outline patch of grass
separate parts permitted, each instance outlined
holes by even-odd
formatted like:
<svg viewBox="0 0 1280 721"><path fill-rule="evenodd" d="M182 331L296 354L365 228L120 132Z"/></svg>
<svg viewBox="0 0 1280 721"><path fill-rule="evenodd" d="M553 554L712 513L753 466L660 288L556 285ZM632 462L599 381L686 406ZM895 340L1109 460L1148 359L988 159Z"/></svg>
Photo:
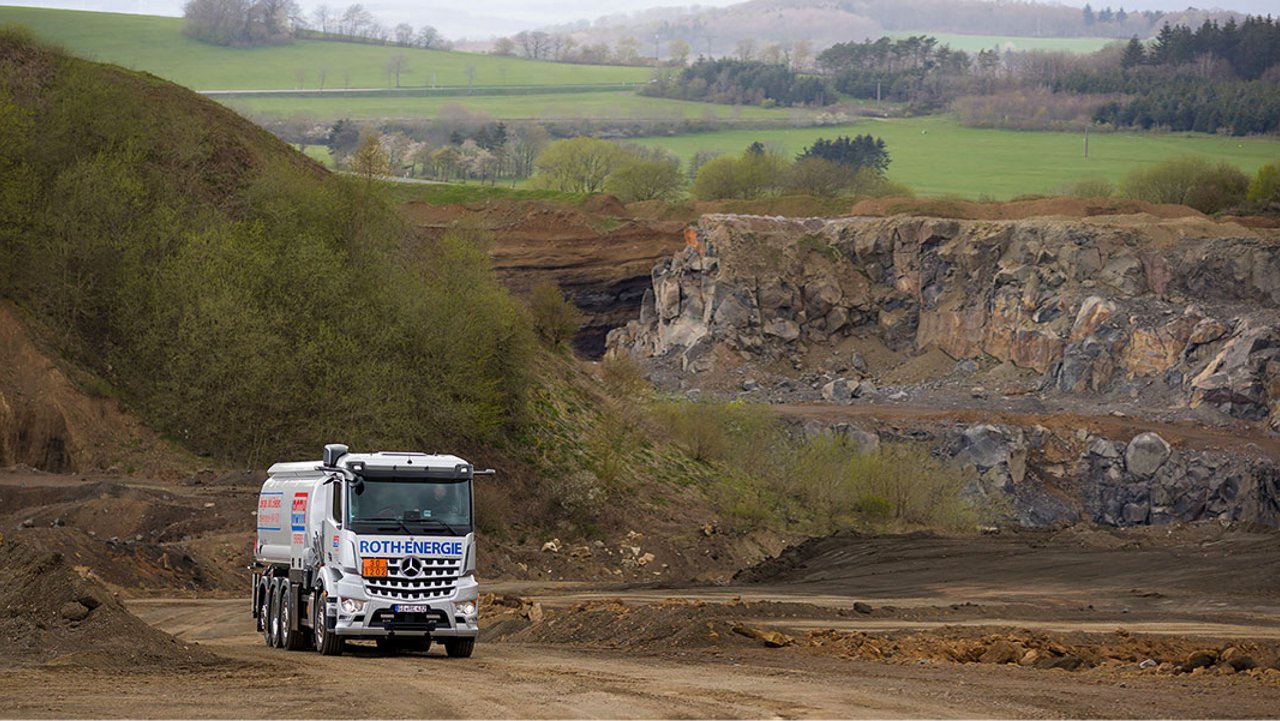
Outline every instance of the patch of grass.
<svg viewBox="0 0 1280 721"><path fill-rule="evenodd" d="M646 83L650 72L647 68L561 64L479 54L308 40L281 46L231 49L198 42L182 35L183 20L179 18L19 7L0 7L0 24L25 25L43 40L61 45L78 56L151 73L194 89L286 89L319 87L319 74L325 71L325 88L383 88L395 85L385 68L394 55L404 55L408 72L401 75L402 86L487 86Z"/></svg>
<svg viewBox="0 0 1280 721"><path fill-rule="evenodd" d="M1216 162L1227 162L1250 174L1280 153L1280 139L1260 137L1236 138L1190 133L1090 133L1089 158L1083 156L1083 135L1075 133L978 129L965 128L946 115L904 119L869 120L852 125L794 129L725 130L696 134L636 139L639 144L668 149L687 162L699 150L736 154L756 140L796 155L819 138L868 133L884 139L891 157L888 177L923 196L951 195L972 200L982 192L998 200L1025 194L1051 194L1082 178L1099 178L1115 185L1134 168L1152 166L1172 156L1193 156Z"/></svg>
<svg viewBox="0 0 1280 721"><path fill-rule="evenodd" d="M794 116L789 109L765 109L752 106L736 106L642 97L629 92L609 91L605 92L544 93L520 95L479 95L456 97L349 97L324 95L214 98L243 114L267 117L284 117L304 115L320 119L419 119L436 117L446 104L460 105L473 112L482 112L496 119L574 120L578 119L680 122L690 120L714 120L723 122L768 120L784 123Z"/></svg>

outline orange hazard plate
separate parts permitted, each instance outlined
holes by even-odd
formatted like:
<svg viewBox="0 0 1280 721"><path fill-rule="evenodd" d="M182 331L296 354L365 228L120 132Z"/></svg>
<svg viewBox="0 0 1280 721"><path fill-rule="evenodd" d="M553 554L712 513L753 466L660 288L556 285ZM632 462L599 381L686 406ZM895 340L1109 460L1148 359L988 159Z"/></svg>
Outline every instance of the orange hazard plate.
<svg viewBox="0 0 1280 721"><path fill-rule="evenodd" d="M388 575L387 564L387 559L373 558L363 559L363 563L362 575L366 577L385 577Z"/></svg>

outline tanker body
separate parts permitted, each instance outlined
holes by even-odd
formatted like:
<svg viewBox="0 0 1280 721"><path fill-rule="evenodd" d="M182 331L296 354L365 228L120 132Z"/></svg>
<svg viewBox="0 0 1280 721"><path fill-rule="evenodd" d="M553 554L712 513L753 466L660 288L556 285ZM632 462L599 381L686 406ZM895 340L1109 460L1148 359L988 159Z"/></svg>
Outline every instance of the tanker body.
<svg viewBox="0 0 1280 721"><path fill-rule="evenodd" d="M478 631L475 538L473 528L473 466L457 456L391 452L353 454L344 445L326 445L322 461L274 464L259 495L252 600L253 614L267 645L296 651L310 646L326 656L340 654L347 639L374 639L381 649L428 649L434 640L441 643L450 657L470 657Z"/></svg>

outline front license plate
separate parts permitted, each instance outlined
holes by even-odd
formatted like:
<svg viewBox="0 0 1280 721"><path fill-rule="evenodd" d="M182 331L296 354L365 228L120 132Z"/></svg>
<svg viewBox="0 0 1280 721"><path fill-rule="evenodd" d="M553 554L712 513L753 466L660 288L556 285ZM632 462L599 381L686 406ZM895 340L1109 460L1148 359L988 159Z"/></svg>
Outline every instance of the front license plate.
<svg viewBox="0 0 1280 721"><path fill-rule="evenodd" d="M431 610L429 606L425 605L405 604L397 604L393 606L393 612L398 613L425 613Z"/></svg>

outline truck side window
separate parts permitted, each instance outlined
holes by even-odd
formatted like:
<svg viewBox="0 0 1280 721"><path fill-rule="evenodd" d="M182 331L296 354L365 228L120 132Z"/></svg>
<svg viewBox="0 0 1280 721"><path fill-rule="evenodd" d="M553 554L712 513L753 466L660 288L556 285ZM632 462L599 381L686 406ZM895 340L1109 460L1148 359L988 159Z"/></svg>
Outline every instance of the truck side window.
<svg viewBox="0 0 1280 721"><path fill-rule="evenodd" d="M337 524L341 524L342 520L342 481L333 484L331 488L332 495L331 512L333 521Z"/></svg>

